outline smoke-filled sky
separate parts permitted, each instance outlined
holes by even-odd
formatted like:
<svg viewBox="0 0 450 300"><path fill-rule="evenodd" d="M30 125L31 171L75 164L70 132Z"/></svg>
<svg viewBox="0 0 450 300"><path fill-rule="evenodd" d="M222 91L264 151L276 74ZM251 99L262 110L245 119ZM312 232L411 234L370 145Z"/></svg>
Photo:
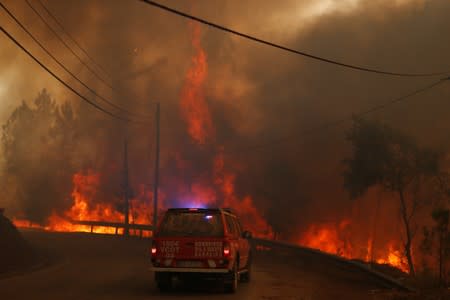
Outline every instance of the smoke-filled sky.
<svg viewBox="0 0 450 300"><path fill-rule="evenodd" d="M345 140L344 134L350 122L334 128L302 134L307 130L370 108L430 83L439 78L405 78L359 72L312 60L252 42L201 25L201 44L206 53L208 69L204 92L217 134L211 143L222 145L232 161L237 161L239 166L236 182L239 193L252 195L256 204L276 227L285 230L283 219L305 224L315 219L326 220L351 209L351 202L342 188L342 161L348 153L349 146ZM240 31L302 51L351 64L397 72L429 72L450 70L450 0L382 0L190 1L160 1L164 4L205 18ZM66 1L42 0L77 40L110 75L110 81L118 92L114 93L88 72L47 29L24 1L9 0L4 4L59 58L76 74L101 94L128 109L153 115L155 100L161 103L162 161L186 138L178 105L183 82L193 54L188 22L184 19L136 1L78 0ZM56 101L70 101L81 108L84 114L100 114L97 110L88 107L52 78L2 35L0 39L0 122L4 123L21 100L31 102L44 87ZM417 138L423 143L447 150L450 125L448 119L450 82L371 115ZM79 89L83 90L36 47L3 10L0 14L1 25L54 70ZM139 150L151 144L152 128L129 127ZM130 147L130 156L136 167L146 154ZM120 149L122 140L117 141L117 131L107 133L111 147ZM142 182L150 181L151 175L142 170L137 176L147 177ZM29 1L45 16L44 12L38 1ZM290 137L281 143L270 143L284 137ZM265 147L251 148L262 143Z"/></svg>

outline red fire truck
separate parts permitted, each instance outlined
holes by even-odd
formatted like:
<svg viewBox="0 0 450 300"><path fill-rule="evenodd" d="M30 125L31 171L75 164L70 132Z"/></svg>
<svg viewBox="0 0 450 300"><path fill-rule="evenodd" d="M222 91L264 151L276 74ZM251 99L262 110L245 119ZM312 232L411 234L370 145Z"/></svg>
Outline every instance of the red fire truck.
<svg viewBox="0 0 450 300"><path fill-rule="evenodd" d="M235 293L239 281L248 282L250 278L252 256L249 241L251 233L243 230L238 218L229 209L182 208L184 209L168 209L155 233L151 248L151 259L157 285L161 291L166 291L172 288L172 284L175 277L181 280L191 278L204 277L222 279L225 292Z"/></svg>

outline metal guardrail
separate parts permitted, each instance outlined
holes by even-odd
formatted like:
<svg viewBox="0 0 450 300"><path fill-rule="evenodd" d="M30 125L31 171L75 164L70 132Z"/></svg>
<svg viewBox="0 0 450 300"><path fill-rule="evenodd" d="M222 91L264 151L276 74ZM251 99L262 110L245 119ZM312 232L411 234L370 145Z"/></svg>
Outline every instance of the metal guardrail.
<svg viewBox="0 0 450 300"><path fill-rule="evenodd" d="M93 232L95 227L110 227L115 228L115 234L118 234L118 229L121 228L127 228L133 230L138 230L140 233L141 238L142 236L143 231L153 231L153 226L148 224L128 224L116 222L96 221L86 221L74 220L70 220L71 223L75 225L81 225L90 226L91 228L91 232Z"/></svg>
<svg viewBox="0 0 450 300"><path fill-rule="evenodd" d="M286 242L255 238L251 239L259 245L269 247L280 247L292 249L309 253L314 255L318 255L337 261L347 264L352 265L359 269L369 273L381 280L387 282L390 286L394 286L404 291L414 292L415 290L396 279L379 272L368 267L367 265L335 255L328 253L315 249L304 247Z"/></svg>

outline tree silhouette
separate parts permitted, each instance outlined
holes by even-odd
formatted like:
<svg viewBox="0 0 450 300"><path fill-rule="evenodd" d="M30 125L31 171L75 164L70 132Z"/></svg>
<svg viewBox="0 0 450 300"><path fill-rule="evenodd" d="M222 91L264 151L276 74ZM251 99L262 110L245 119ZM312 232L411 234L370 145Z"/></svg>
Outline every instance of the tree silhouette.
<svg viewBox="0 0 450 300"><path fill-rule="evenodd" d="M404 248L411 275L416 275L411 252L412 242L415 232L412 226L412 221L421 198L409 195L426 177L439 175L438 161L438 154L428 149L422 149L410 138L381 123L355 118L351 129L347 137L352 144L353 150L352 157L344 161L346 168L344 175L344 185L353 198L361 196L371 187L377 185L382 187L398 196L400 208L400 216L404 229Z"/></svg>
<svg viewBox="0 0 450 300"><path fill-rule="evenodd" d="M71 199L67 193L71 186L71 179L74 169L71 164L72 158L72 150L75 142L76 132L75 119L71 106L67 103L59 105L51 98L48 92L44 89L36 98L31 105L24 102L16 108L2 127L2 135L1 139L5 163L5 176L9 179L4 181L9 183L2 188L9 190L9 195L19 202L23 212L31 221L40 222L47 218L49 212L66 203L60 199Z"/></svg>

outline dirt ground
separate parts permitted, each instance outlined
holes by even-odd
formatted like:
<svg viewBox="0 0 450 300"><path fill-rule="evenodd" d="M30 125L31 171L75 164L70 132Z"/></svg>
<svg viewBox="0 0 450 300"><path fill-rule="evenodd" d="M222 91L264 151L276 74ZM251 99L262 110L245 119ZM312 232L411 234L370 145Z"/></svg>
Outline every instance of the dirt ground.
<svg viewBox="0 0 450 300"><path fill-rule="evenodd" d="M37 254L34 249L23 237L21 233L17 229L8 218L0 214L0 279L5 274L14 271L23 270L21 269L27 268L38 262Z"/></svg>

